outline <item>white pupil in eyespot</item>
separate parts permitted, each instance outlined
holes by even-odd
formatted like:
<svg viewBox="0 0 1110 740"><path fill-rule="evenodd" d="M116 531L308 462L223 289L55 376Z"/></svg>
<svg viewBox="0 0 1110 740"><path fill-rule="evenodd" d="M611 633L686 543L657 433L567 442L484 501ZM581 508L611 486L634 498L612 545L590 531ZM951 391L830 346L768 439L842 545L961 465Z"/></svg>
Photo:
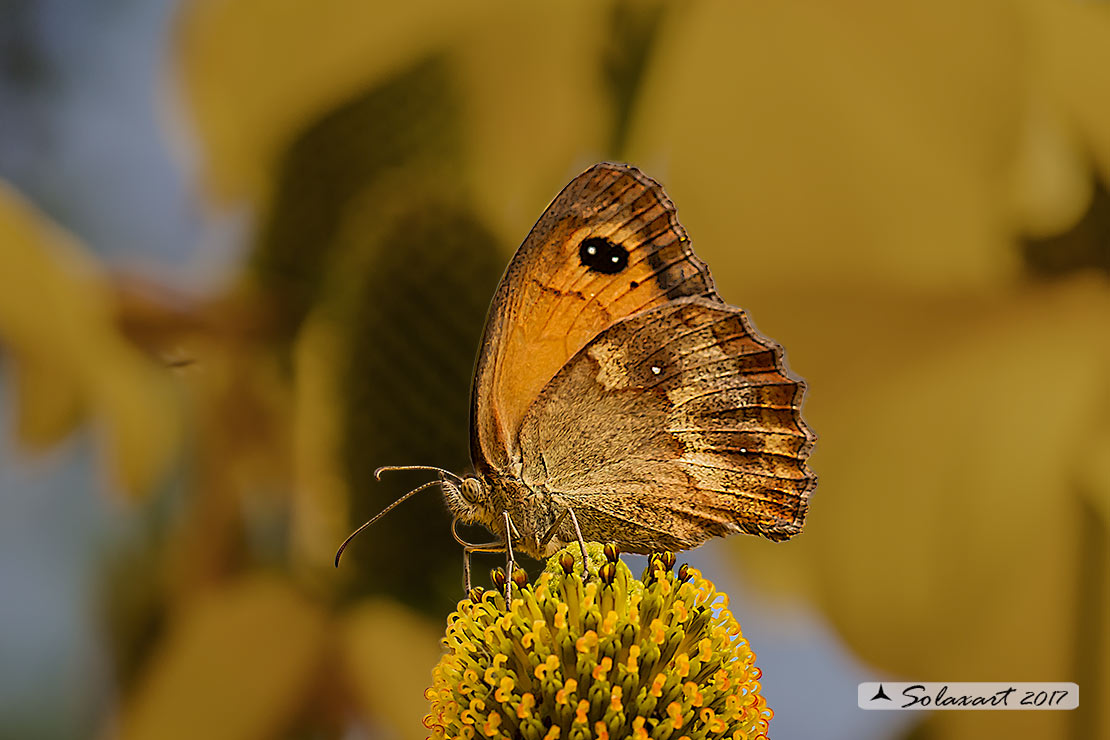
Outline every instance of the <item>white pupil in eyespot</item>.
<svg viewBox="0 0 1110 740"><path fill-rule="evenodd" d="M587 253L591 255L593 255L597 254L597 249L596 247L591 245L587 249Z"/></svg>
<svg viewBox="0 0 1110 740"><path fill-rule="evenodd" d="M618 255L613 255L610 260L614 263L619 263L620 259Z"/></svg>

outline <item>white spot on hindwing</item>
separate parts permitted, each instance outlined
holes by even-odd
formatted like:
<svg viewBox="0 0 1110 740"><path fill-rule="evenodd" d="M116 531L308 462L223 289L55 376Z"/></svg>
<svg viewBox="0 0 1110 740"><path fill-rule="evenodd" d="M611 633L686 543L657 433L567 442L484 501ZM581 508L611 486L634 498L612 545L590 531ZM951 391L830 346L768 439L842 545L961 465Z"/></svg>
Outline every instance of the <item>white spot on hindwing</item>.
<svg viewBox="0 0 1110 740"><path fill-rule="evenodd" d="M652 365L651 370L653 374L658 376L662 371L660 367Z"/></svg>

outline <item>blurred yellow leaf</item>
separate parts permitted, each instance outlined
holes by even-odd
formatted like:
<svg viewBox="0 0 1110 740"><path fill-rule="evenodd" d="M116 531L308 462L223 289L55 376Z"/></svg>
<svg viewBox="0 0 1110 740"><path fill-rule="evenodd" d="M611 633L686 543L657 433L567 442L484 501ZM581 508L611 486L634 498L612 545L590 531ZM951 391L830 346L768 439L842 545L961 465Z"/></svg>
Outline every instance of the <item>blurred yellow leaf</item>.
<svg viewBox="0 0 1110 740"><path fill-rule="evenodd" d="M665 183L698 250L719 275L731 270L744 290L818 279L851 286L878 281L945 289L996 284L1016 271L1017 261L1009 241L1010 192L1002 179L1022 130L1020 115L1026 97L1020 13L1007 2L895 4L866 0L830 5L795 2L709 2L684 8L684 16L667 25L637 112L630 147L632 158Z"/></svg>
<svg viewBox="0 0 1110 740"><path fill-rule="evenodd" d="M1089 438L1089 451L1086 456L1086 464L1080 474L1079 484L1082 491L1087 495L1093 509L1102 520L1102 526L1110 532L1110 411L1105 411L1105 406L1110 404L1110 398L1102 400L1104 423L1101 430Z"/></svg>
<svg viewBox="0 0 1110 740"><path fill-rule="evenodd" d="M517 244L551 196L551 183L564 181L599 158L613 111L604 94L601 68L610 5L585 0L527 7L507 0L463 4L433 0L379 6L348 0L332 0L309 7L291 0L222 2L193 0L185 5L178 26L177 61L190 120L199 138L208 189L221 201L258 205L267 199L281 152L312 121L420 59L438 52L447 53L462 94L469 167L457 175L473 188L477 204L496 231L510 243Z"/></svg>
<svg viewBox="0 0 1110 740"><path fill-rule="evenodd" d="M1091 156L1101 167L1103 180L1110 178L1110 105L1106 91L1110 83L1110 12L1097 4L1054 0L1026 0L1022 19L1028 31L1027 74L1031 82L1024 114L1023 137L1017 150L1012 179L1017 210L1016 219L1025 236L1043 238L1066 231L1073 226L1090 203L1092 176Z"/></svg>
<svg viewBox="0 0 1110 740"><path fill-rule="evenodd" d="M19 429L22 440L38 448L53 443L69 432L83 414L88 414L104 425L115 481L126 491L135 494L149 492L175 455L180 431L179 410L166 375L135 350L116 328L112 298L106 280L90 257L67 235L47 222L33 207L7 186L0 182L0 340L13 355L19 387Z"/></svg>
<svg viewBox="0 0 1110 740"><path fill-rule="evenodd" d="M423 692L432 685L432 669L441 656L442 626L432 623L418 614L390 600L365 601L344 616L341 637L342 655L346 674L356 701L368 718L383 722L398 736L407 740L419 740L428 734L421 722L429 707Z"/></svg>
<svg viewBox="0 0 1110 740"><path fill-rule="evenodd" d="M292 487L292 543L294 565L309 579L332 577L332 560L337 546L348 533L347 507L348 486L341 469L341 420L339 412L343 405L338 393L337 368L343 367L341 333L335 323L322 313L311 315L299 331L294 350L295 377L297 382L293 426L294 483Z"/></svg>
<svg viewBox="0 0 1110 740"><path fill-rule="evenodd" d="M151 738L193 740L200 738L240 740L276 737L299 715L320 679L326 636L326 616L282 581L270 577L256 576L211 591L190 603L170 626L170 631L151 660L148 674L124 708L120 735L126 740Z"/></svg>
<svg viewBox="0 0 1110 740"><path fill-rule="evenodd" d="M347 0L325 0L309 5L297 0L192 0L184 4L177 25L177 63L189 114L200 140L206 185L218 199L235 204L243 201L256 206L266 198L280 152L306 124L387 75L440 47L464 28L481 21L487 2L459 3L429 0L382 4Z"/></svg>
<svg viewBox="0 0 1110 740"><path fill-rule="evenodd" d="M1030 100L1028 113L1024 120L1022 141L1015 158L1012 179L1014 209L1014 220L1023 235L1033 238L1044 238L1066 231L1078 221L1091 203L1093 169L1086 157L1087 153L1070 127L1065 112L1056 106L1048 105L1045 99Z"/></svg>
<svg viewBox="0 0 1110 740"><path fill-rule="evenodd" d="M16 350L17 362L13 375L19 390L17 428L18 438L32 449L43 449L61 440L79 423L84 410L82 391L70 368L63 368L30 352L20 353Z"/></svg>
<svg viewBox="0 0 1110 740"><path fill-rule="evenodd" d="M601 70L611 8L609 3L578 0L545 4L497 3L484 22L461 34L452 50L464 96L468 186L484 219L505 244L518 245L560 186L602 157L613 115L613 103L605 95Z"/></svg>
<svg viewBox="0 0 1110 740"><path fill-rule="evenodd" d="M804 535L784 546L737 537L734 546L750 575L771 588L800 571L808 574L805 585L853 649L865 660L895 674L921 680L985 680L994 675L1017 680L1076 680L1076 654L1105 636L1076 633L1084 614L1098 613L1081 578L1081 485L1107 450L1091 443L1104 428L1110 373L1110 298L1101 280L1079 278L1063 284L1015 290L1009 297L845 294L833 288L807 290L778 300L778 334L792 349L793 364L811 383L806 415L820 436L812 464L820 477Z"/></svg>
<svg viewBox="0 0 1110 740"><path fill-rule="evenodd" d="M1044 83L1046 94L1065 111L1069 121L1082 136L1082 140L1099 165L1104 178L1110 178L1110 89L1110 10L1104 3L1078 2L1068 0L1025 0L1024 6L1036 73Z"/></svg>

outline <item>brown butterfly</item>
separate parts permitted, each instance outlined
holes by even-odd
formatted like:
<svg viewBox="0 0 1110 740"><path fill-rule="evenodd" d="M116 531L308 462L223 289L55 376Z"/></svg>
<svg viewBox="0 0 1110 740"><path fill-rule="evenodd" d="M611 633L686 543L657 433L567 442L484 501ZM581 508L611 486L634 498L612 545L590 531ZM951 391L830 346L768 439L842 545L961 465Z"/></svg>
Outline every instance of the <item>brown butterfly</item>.
<svg viewBox="0 0 1110 740"><path fill-rule="evenodd" d="M513 548L540 559L573 542L604 541L636 553L689 549L712 537L744 532L782 541L801 531L816 478L805 464L816 438L799 414L805 385L785 368L781 346L755 332L743 311L727 304L716 293L707 266L695 256L674 207L659 185L632 166L602 163L577 176L548 207L513 257L493 298L479 350L471 396L471 457L476 474L464 477L434 467L440 478L408 493L350 536L337 553L336 562L353 536L417 491L439 484L457 523L481 524L497 535L499 541L478 545L462 540L467 590L471 552L507 551L511 576Z"/></svg>

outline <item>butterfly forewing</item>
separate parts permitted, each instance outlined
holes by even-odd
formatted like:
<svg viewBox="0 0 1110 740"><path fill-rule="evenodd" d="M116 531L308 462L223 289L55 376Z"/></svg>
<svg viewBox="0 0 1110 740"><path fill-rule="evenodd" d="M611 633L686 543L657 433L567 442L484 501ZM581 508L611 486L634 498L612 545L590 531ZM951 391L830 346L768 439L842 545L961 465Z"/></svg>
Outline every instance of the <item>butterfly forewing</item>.
<svg viewBox="0 0 1110 740"><path fill-rule="evenodd" d="M707 267L693 253L685 232L677 220L674 207L659 185L632 167L601 163L574 179L554 200L532 230L509 265L491 305L472 392L472 456L478 469L499 469L510 465L524 413L543 388L571 357L606 328L631 315L683 296L700 296L718 302Z"/></svg>
<svg viewBox="0 0 1110 740"><path fill-rule="evenodd" d="M725 304L715 292L708 268L695 256L673 206L658 184L630 166L601 164L576 177L547 208L510 263L491 304L474 378L471 427L473 463L490 490L490 505L473 519L496 524L505 511L519 520L519 548L538 557L575 538L571 520L559 514L573 511L586 539L610 541L634 552L691 548L712 536L744 531L779 541L800 532L815 480L806 463L815 438L799 414L805 385L786 370L780 346L756 333L741 310ZM542 538L548 527L561 527L545 545Z"/></svg>

